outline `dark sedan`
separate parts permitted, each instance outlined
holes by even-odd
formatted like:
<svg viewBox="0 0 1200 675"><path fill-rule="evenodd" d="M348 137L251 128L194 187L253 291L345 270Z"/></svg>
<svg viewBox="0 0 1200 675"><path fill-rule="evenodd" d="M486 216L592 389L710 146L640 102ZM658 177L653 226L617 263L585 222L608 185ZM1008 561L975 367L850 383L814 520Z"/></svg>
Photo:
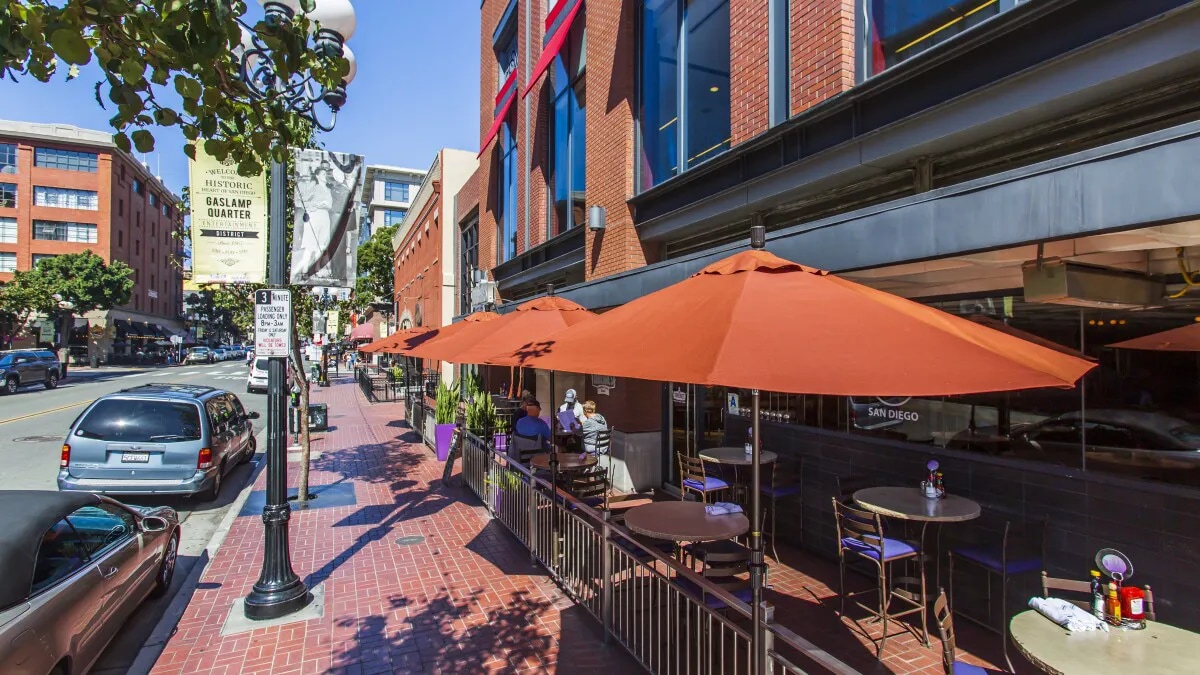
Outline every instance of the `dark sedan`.
<svg viewBox="0 0 1200 675"><path fill-rule="evenodd" d="M42 491L0 491L0 601L0 673L7 675L71 675L88 671L134 610L148 595L165 593L173 576L181 531L175 510L165 507L131 507L95 494Z"/></svg>

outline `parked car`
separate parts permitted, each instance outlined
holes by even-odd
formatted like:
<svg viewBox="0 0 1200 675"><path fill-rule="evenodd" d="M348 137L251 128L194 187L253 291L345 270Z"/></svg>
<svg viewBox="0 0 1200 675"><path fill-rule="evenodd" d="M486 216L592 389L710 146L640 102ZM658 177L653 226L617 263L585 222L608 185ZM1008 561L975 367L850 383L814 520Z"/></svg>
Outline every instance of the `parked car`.
<svg viewBox="0 0 1200 675"><path fill-rule="evenodd" d="M47 389L57 388L61 373L61 365L54 353L47 350L16 350L12 351L0 351L0 393L15 394L20 387L41 384Z"/></svg>
<svg viewBox="0 0 1200 675"><path fill-rule="evenodd" d="M251 368L248 374L246 386L247 393L261 392L266 393L268 386L268 372L267 367L268 359L266 357L253 359L251 363ZM290 389L292 382L292 376L289 368L287 375L286 386Z"/></svg>
<svg viewBox="0 0 1200 675"><path fill-rule="evenodd" d="M192 347L185 358L185 364L206 363L214 363L214 357L212 351L206 347Z"/></svg>
<svg viewBox="0 0 1200 675"><path fill-rule="evenodd" d="M259 414L247 411L233 393L212 387L171 384L149 384L106 395L93 402L71 426L63 445L58 478L59 490L82 491L109 494L170 494L197 495L208 502L218 497L224 474L253 457L256 447L252 422Z"/></svg>
<svg viewBox="0 0 1200 675"><path fill-rule="evenodd" d="M229 353L223 348L217 348L212 351L213 357L215 361L220 362L227 360Z"/></svg>
<svg viewBox="0 0 1200 675"><path fill-rule="evenodd" d="M0 673L62 674L87 672L145 597L161 595L169 588L176 564L180 532L179 516L169 507L130 507L100 495L46 491L0 491L0 564Z"/></svg>

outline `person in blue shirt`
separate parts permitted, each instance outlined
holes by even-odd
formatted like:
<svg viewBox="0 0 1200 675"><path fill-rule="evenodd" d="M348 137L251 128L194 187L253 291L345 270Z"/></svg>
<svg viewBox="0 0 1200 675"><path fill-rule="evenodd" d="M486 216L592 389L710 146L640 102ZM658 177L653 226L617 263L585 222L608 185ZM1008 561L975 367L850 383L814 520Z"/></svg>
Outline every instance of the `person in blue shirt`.
<svg viewBox="0 0 1200 675"><path fill-rule="evenodd" d="M548 449L551 432L549 425L540 418L541 409L538 401L531 397L526 406L526 415L517 420L514 426L515 433L527 437L539 437L544 447Z"/></svg>

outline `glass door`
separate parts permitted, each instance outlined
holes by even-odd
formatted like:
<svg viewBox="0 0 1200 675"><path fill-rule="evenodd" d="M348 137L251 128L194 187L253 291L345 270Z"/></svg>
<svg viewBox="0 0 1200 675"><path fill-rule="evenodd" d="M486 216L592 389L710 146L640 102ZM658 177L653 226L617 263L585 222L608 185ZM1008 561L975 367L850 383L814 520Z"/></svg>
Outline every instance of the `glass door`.
<svg viewBox="0 0 1200 675"><path fill-rule="evenodd" d="M664 483L679 486L678 452L689 456L696 456L698 449L698 426L699 409L696 385L677 383L669 383L667 387L669 424L668 447L663 459L663 469Z"/></svg>

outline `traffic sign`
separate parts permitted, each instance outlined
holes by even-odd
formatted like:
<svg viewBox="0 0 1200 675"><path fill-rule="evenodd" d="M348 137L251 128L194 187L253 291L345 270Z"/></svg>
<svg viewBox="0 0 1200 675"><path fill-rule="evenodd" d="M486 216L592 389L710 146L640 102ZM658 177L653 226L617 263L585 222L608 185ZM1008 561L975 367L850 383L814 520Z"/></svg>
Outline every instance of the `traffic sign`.
<svg viewBox="0 0 1200 675"><path fill-rule="evenodd" d="M169 337L171 343L177 345L182 344L183 340L182 336L173 335Z"/></svg>
<svg viewBox="0 0 1200 675"><path fill-rule="evenodd" d="M285 358L289 356L292 339L292 312L291 291L284 289L263 289L255 292L255 356L264 357Z"/></svg>

